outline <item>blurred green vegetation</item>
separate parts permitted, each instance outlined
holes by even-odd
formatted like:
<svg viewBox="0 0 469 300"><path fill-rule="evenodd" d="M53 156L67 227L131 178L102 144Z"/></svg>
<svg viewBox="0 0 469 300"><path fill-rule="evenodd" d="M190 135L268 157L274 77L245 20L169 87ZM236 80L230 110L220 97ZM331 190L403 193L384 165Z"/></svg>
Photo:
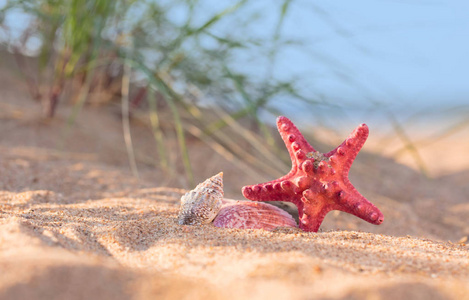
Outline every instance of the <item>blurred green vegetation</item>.
<svg viewBox="0 0 469 300"><path fill-rule="evenodd" d="M1 10L1 19L14 10L26 14L32 19L28 26L17 39L9 41L8 47L13 50L34 99L41 101L45 116L52 119L59 103L73 104L74 108L68 123L68 131L85 104L96 102L105 104L120 101L122 108L124 133L131 167L138 176L130 133L129 119L134 110L139 109L147 112L159 151L158 161L161 168L169 173L173 171L165 142L168 134L165 128L171 127L178 142L180 155L188 182L192 183L193 177L186 141L188 133L205 142L216 151L247 172L253 174L261 170L273 175L280 175L288 169L288 158L278 160L273 137L258 115L268 110L277 115L267 104L281 94L314 105L316 101L303 96L295 89L294 79L280 80L273 77L272 70L278 50L294 41L282 40L281 29L292 0L276 1L271 4L277 6L276 27L262 38L232 33L249 31L248 27L263 11L248 9L241 20L233 14L249 5L247 0L225 2L226 6L215 12L201 11L197 0L162 1L128 0L11 0ZM264 76L253 76L233 67L232 60L234 56L254 54L268 58ZM24 56L32 45L38 58L37 72L30 73ZM212 29L223 22L225 27L233 27L233 32ZM162 124L162 107L170 114L171 118ZM67 86L75 88L75 93L65 93ZM203 112L209 108L211 116ZM249 147L240 146L240 140Z"/></svg>
<svg viewBox="0 0 469 300"><path fill-rule="evenodd" d="M274 116L282 114L276 110L279 98L295 102L299 110L309 106L316 119L321 120L321 112L313 107L319 105L334 108L334 114L342 115L343 105L319 97L313 99L302 94L306 89L299 89L299 78L282 71L281 79L274 75L280 53L289 47L308 49L301 41L283 38L282 30L290 8L296 0L282 0L262 3L244 0L219 2L215 7L207 7L207 2L200 0L9 0L0 10L0 24L2 31L2 46L14 53L17 64L28 87L32 98L41 103L45 118L53 118L58 105L72 105L72 110L64 130L64 142L85 105L120 105L123 129L130 166L137 177L138 171L131 135L131 118L143 114L149 122L158 150L156 164L171 177L177 176L176 164L182 164L189 185L193 185L193 174L187 142L189 136L203 142L249 175L275 177L283 175L289 168L289 158L269 126L263 123L266 113ZM341 79L363 93L370 103L370 112L384 110L384 117L392 128L392 133L402 141L403 146L395 155L410 154L424 175L426 171L425 163L419 154L419 146L409 134L403 121L366 94L366 89L348 75ZM27 15L20 22L26 23L21 31L8 35L9 29L5 21L8 15ZM468 124L465 117L460 123L442 130L443 137ZM168 146L172 140L177 140L178 150L177 159L174 159L174 150ZM335 61L320 53L314 53L336 68ZM318 17L329 18L327 12L314 10ZM330 27L341 29L337 22L331 22ZM268 16L270 27L261 21ZM347 39L342 29L337 31Z"/></svg>

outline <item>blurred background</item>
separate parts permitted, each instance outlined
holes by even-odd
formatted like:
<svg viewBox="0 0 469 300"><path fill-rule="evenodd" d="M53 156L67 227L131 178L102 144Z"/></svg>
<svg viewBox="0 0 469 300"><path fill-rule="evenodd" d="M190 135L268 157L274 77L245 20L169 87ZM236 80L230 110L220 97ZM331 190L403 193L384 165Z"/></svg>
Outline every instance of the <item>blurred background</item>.
<svg viewBox="0 0 469 300"><path fill-rule="evenodd" d="M37 128L35 135L16 139L58 150L96 152L108 147L105 158L126 165L137 178L147 169L160 175L160 184L188 187L222 170L251 183L270 180L286 173L290 167L289 157L274 127L276 116L286 115L303 130L313 145L325 152L338 145L359 123L367 123L372 131L364 150L403 163L421 176L433 178L469 169L468 147L469 79L468 3L463 0L393 1L389 0L325 1L290 0L225 1L205 0L138 0L128 1L80 0L0 0L1 86L0 106L4 135L22 135L17 120L27 120Z"/></svg>

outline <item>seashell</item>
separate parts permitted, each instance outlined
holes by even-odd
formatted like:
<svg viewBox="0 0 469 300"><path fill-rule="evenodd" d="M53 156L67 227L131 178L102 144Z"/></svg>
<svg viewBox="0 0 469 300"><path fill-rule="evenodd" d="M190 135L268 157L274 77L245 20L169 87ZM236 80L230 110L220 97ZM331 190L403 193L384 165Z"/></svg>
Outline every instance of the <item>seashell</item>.
<svg viewBox="0 0 469 300"><path fill-rule="evenodd" d="M181 206L177 221L181 225L197 225L208 224L213 221L213 225L217 227L245 229L257 229L272 230L278 227L298 227L292 216L285 211L275 206L266 203L247 201L240 201L228 199L224 199L223 184L223 174L222 172L214 176L197 185L195 189L185 194L181 197Z"/></svg>
<svg viewBox="0 0 469 300"><path fill-rule="evenodd" d="M223 189L223 173L221 172L199 184L192 190L188 192L181 197L181 205L178 217L178 223L181 225L198 225L207 224L213 221L221 208L224 194Z"/></svg>
<svg viewBox="0 0 469 300"><path fill-rule="evenodd" d="M277 207L267 203L246 201L225 200L224 204L213 222L216 227L247 229L257 229L272 230L278 227L298 227L292 216L285 211Z"/></svg>

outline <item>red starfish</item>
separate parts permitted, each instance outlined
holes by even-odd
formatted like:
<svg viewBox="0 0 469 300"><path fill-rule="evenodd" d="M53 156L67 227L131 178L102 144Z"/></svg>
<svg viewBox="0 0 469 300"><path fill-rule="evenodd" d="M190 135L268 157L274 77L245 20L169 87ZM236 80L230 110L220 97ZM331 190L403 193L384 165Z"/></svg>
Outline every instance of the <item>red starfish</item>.
<svg viewBox="0 0 469 300"><path fill-rule="evenodd" d="M285 117L281 116L277 120L278 130L288 149L292 163L292 169L288 174L276 180L261 184L243 187L242 191L244 196L250 200L263 201L285 201L294 203L298 207L299 217L299 226L302 230L317 232L326 214L332 210L340 210L354 215L373 224L379 225L383 222L384 216L378 209L357 191L348 179L348 172L355 158L367 139L369 131L366 124L362 124L356 128L344 142L334 150L324 154L317 151L310 145L292 122Z"/></svg>

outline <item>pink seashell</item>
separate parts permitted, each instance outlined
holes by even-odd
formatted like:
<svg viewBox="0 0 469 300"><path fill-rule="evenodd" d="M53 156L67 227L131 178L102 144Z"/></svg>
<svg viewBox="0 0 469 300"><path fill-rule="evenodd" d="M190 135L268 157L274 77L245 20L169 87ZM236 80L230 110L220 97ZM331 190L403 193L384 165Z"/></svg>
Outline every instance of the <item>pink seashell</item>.
<svg viewBox="0 0 469 300"><path fill-rule="evenodd" d="M278 227L298 227L292 216L285 211L275 206L265 203L259 202L224 200L225 205L221 209L213 222L216 227L247 229L257 229L272 230Z"/></svg>

